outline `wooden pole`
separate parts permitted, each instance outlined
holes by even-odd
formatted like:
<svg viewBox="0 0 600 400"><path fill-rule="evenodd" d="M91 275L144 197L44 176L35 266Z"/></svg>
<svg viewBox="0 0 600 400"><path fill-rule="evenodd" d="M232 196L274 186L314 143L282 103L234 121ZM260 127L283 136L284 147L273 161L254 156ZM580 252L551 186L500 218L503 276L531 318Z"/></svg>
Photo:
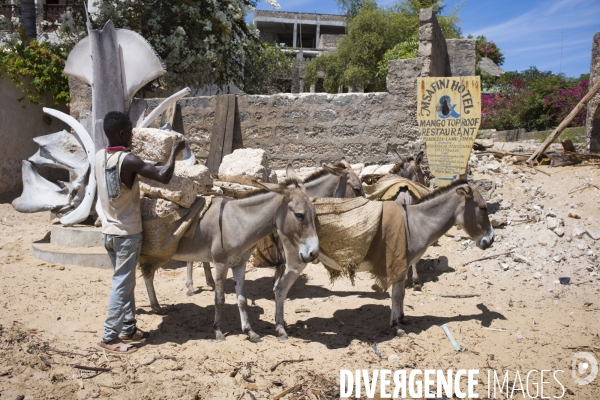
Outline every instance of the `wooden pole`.
<svg viewBox="0 0 600 400"><path fill-rule="evenodd" d="M600 88L600 78L594 85L571 112L559 125L552 133L536 151L527 159L527 163L531 166L533 166L537 159L548 147L562 132L572 121L575 117L587 103L596 93Z"/></svg>

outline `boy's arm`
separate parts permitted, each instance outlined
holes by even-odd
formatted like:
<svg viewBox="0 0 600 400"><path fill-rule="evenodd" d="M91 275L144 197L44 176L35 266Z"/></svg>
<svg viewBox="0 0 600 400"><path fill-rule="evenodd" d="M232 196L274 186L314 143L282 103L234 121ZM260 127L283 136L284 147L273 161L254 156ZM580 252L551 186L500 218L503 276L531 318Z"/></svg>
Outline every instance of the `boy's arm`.
<svg viewBox="0 0 600 400"><path fill-rule="evenodd" d="M146 178L165 184L169 183L173 175L175 164L175 160L178 153L184 149L185 145L185 139L179 139L174 143L168 162L163 166L158 168L151 164L145 162L137 156L129 153L123 161L121 172L121 181L129 188L131 188L135 179L135 175L138 174Z"/></svg>

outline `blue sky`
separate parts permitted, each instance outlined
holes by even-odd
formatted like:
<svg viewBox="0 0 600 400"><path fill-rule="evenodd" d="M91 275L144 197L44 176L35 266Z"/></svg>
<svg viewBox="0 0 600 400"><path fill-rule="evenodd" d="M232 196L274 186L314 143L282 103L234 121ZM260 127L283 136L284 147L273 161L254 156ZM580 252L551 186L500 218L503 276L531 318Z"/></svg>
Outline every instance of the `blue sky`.
<svg viewBox="0 0 600 400"><path fill-rule="evenodd" d="M508 71L519 71L535 66L542 71L563 72L568 76L577 77L590 71L591 46L593 35L600 30L600 0L445 0L446 10L450 11L455 5L462 4L459 15L462 20L460 24L463 35L485 35L488 40L494 41L505 55L505 62L501 67ZM339 13L336 0L279 0L281 11L296 11L326 13ZM379 6L391 6L396 0L377 0ZM265 0L260 0L257 9L271 9ZM562 59L561 56L561 34L562 36Z"/></svg>

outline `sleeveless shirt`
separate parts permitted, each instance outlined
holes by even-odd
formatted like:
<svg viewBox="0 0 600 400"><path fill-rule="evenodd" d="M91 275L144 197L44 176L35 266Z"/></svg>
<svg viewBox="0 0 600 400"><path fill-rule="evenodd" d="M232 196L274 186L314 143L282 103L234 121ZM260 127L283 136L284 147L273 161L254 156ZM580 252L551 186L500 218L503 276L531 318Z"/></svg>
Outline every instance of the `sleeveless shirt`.
<svg viewBox="0 0 600 400"><path fill-rule="evenodd" d="M128 152L116 151L118 152L108 152L104 149L97 152L95 162L95 174L98 190L98 198L107 221L103 224L102 233L113 235L133 235L142 232L142 227L140 203L140 192L138 175L136 175L131 189L122 183L121 178L121 170L122 164ZM105 176L105 167L112 168L118 163L119 164L117 169L120 188L120 197L113 199L109 199ZM105 164L105 152L106 154L106 167ZM120 153L125 153L120 157Z"/></svg>

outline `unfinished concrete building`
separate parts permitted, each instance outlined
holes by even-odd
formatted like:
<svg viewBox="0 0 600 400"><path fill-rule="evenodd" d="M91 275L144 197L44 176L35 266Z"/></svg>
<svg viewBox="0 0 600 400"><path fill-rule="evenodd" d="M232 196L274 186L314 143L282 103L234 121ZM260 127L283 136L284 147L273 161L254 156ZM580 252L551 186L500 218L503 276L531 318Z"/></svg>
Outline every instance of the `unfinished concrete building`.
<svg viewBox="0 0 600 400"><path fill-rule="evenodd" d="M290 83L289 91L293 93L299 93L304 91L304 82L303 78L305 65L323 52L334 51L345 33L346 17L342 15L256 10L253 16L253 21L260 33L260 39L266 42L278 44L289 49L296 61ZM312 92L324 92L321 77L315 86L311 88Z"/></svg>

